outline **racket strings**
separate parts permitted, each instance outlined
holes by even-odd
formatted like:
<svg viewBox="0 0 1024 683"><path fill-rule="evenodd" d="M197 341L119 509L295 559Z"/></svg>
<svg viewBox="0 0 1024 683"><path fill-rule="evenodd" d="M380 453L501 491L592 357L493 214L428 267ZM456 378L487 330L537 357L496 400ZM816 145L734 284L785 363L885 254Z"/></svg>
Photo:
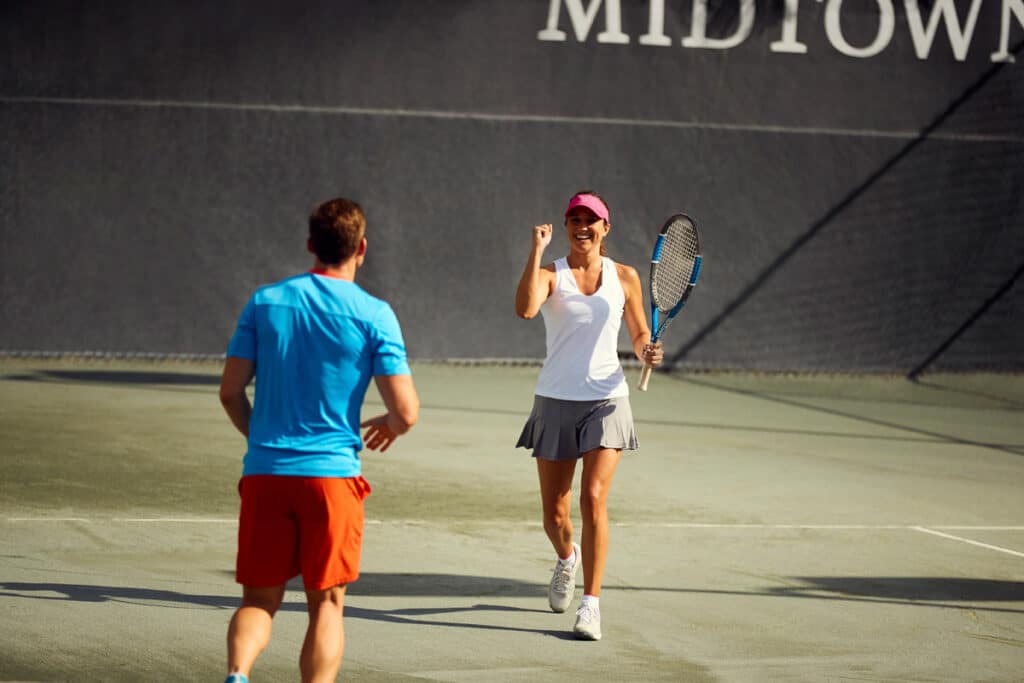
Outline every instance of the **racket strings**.
<svg viewBox="0 0 1024 683"><path fill-rule="evenodd" d="M690 285L699 249L696 233L688 225L680 223L671 225L666 233L658 265L652 269L651 292L653 301L660 311L670 311L680 301Z"/></svg>

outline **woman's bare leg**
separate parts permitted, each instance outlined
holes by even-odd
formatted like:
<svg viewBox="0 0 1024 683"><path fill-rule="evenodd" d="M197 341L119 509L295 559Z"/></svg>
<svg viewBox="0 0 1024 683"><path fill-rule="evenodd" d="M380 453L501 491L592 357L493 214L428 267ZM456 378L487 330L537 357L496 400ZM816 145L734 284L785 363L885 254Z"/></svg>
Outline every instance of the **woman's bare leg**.
<svg viewBox="0 0 1024 683"><path fill-rule="evenodd" d="M569 557L573 551L572 540L574 531L570 517L571 507L571 490L576 464L576 460L560 461L552 461L536 458L537 463L543 514L543 527L558 557L564 559Z"/></svg>
<svg viewBox="0 0 1024 683"><path fill-rule="evenodd" d="M596 449L583 454L583 468L581 484L580 503L583 528L581 542L584 578L584 594L599 597L608 550L609 535L607 505L608 494L621 454L621 450L609 449Z"/></svg>

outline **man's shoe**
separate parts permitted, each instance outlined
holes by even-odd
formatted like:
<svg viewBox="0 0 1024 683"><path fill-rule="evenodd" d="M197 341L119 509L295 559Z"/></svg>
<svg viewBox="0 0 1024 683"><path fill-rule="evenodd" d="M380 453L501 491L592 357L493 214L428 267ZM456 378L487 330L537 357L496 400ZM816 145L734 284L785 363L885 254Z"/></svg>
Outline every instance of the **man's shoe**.
<svg viewBox="0 0 1024 683"><path fill-rule="evenodd" d="M558 559L549 587L549 605L553 612L560 613L566 612L573 598L577 573L581 563L580 549L578 545L573 543L573 564L567 564Z"/></svg>
<svg viewBox="0 0 1024 683"><path fill-rule="evenodd" d="M577 639L595 641L601 640L600 609L588 604L582 604L576 613L576 621L573 632Z"/></svg>

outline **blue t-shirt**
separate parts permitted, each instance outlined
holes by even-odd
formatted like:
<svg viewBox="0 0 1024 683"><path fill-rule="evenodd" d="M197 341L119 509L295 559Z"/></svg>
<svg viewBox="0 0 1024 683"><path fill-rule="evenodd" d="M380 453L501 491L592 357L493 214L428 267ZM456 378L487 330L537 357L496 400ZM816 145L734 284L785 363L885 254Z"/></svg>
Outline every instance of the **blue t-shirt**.
<svg viewBox="0 0 1024 683"><path fill-rule="evenodd" d="M243 464L243 475L261 474L324 477L352 477L362 474L358 452L363 448L359 425L362 404L371 376L411 374L398 321L389 304L370 295L353 282L307 272L258 289L246 304L226 353L255 363L255 398L249 427L248 448Z"/></svg>

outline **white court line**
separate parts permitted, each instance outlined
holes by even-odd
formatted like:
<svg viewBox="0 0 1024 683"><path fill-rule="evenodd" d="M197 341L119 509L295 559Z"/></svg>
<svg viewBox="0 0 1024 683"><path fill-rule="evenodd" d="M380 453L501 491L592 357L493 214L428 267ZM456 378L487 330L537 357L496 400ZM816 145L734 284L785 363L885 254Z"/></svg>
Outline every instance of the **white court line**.
<svg viewBox="0 0 1024 683"><path fill-rule="evenodd" d="M112 518L111 521L121 523L177 523L218 524L237 523L237 518L230 519L210 518Z"/></svg>
<svg viewBox="0 0 1024 683"><path fill-rule="evenodd" d="M664 528L688 528L757 529L830 530L920 530L926 528L915 525L853 524L788 524L780 523L776 524L766 523L755 524L749 523L691 523L677 522L639 523L619 522L610 524L617 527ZM1024 531L1024 525L986 525L982 526L966 525L928 525L934 529L969 530Z"/></svg>
<svg viewBox="0 0 1024 683"><path fill-rule="evenodd" d="M930 525L926 528L936 529L955 530L972 530L976 531L991 530L1024 530L1024 526L984 526L974 525L966 526L944 525Z"/></svg>
<svg viewBox="0 0 1024 683"><path fill-rule="evenodd" d="M581 117L550 115L504 114L482 112L375 108L360 107L218 102L210 101L48 97L16 96L0 96L0 103L15 104L47 104L120 107L193 109L287 113L329 114L455 120L595 125L735 131L798 135L818 135L838 137L913 139L920 137L919 131L838 128L681 121L656 119L636 119L613 117ZM975 142L1024 142L1022 136L931 132L928 139Z"/></svg>
<svg viewBox="0 0 1024 683"><path fill-rule="evenodd" d="M1024 525L933 525L925 526L900 524L801 524L771 523L711 523L689 522L612 522L611 526L618 528L719 529L824 530L910 530L934 534L987 547L999 548L935 531L941 529L963 531L1024 531ZM174 517L94 518L72 517L6 517L5 522L59 522L157 524L237 524L237 518L184 518ZM538 521L477 520L445 520L450 525L464 525L505 527L518 525L536 527L543 526ZM378 519L366 519L365 524L372 525L438 525L440 522L421 519L384 520Z"/></svg>
<svg viewBox="0 0 1024 683"><path fill-rule="evenodd" d="M224 523L237 523L237 519L214 519L192 518L92 518L70 517L9 517L4 519L5 522L53 523L78 522L92 524L107 522L122 523L213 523L217 524Z"/></svg>
<svg viewBox="0 0 1024 683"><path fill-rule="evenodd" d="M13 517L11 518L6 518L5 521L10 522L81 522L85 523L93 521L89 519L72 517L56 518L48 517L44 518L38 517Z"/></svg>
<svg viewBox="0 0 1024 683"><path fill-rule="evenodd" d="M1024 552L1017 551L961 537L948 534L924 527L912 527L914 530L944 538L953 540L980 547L1020 557L1024 557Z"/></svg>

